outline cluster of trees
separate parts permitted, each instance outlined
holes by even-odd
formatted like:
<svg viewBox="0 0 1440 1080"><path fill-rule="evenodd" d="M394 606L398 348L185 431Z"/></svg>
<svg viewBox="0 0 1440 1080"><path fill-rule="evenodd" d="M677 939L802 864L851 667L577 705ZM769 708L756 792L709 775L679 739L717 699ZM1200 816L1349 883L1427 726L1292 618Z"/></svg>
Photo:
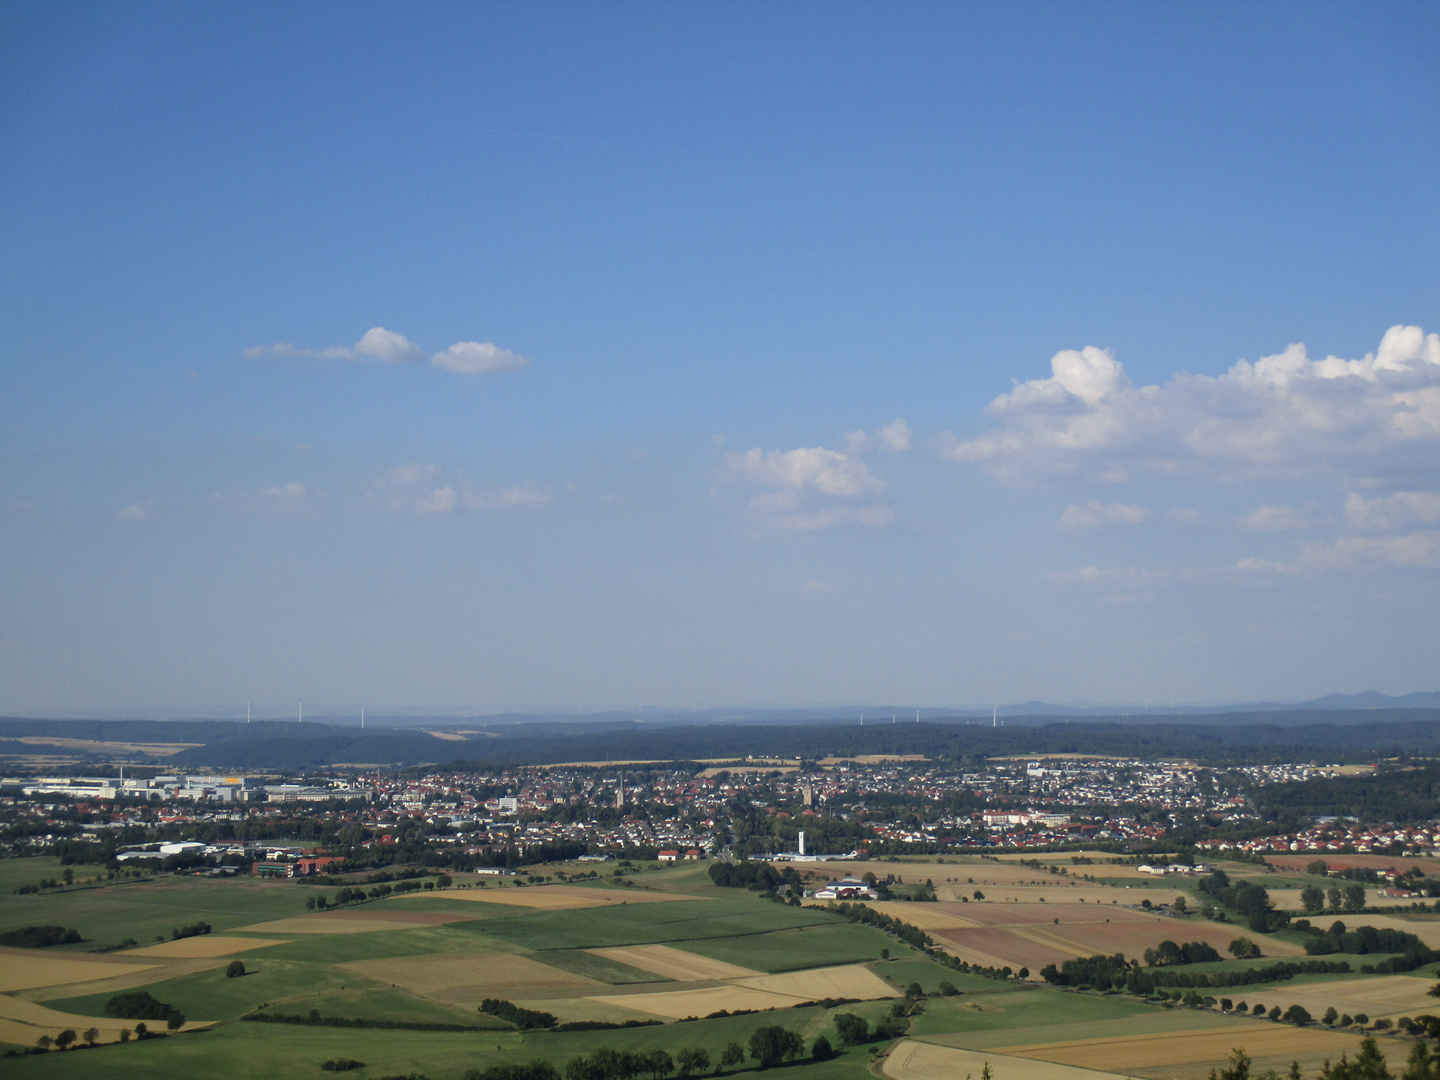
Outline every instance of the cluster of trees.
<svg viewBox="0 0 1440 1080"><path fill-rule="evenodd" d="M905 1033L907 1026L899 1016L883 1017L872 1030L864 1018L852 1013L835 1014L834 1023L838 1038L844 1046L855 1046L878 1040L884 1040L897 1037Z"/></svg>
<svg viewBox="0 0 1440 1080"><path fill-rule="evenodd" d="M551 1013L523 1008L507 1000L487 998L482 1001L480 1011L508 1022L522 1030L538 1028L554 1028L558 1022L558 1018Z"/></svg>
<svg viewBox="0 0 1440 1080"><path fill-rule="evenodd" d="M1179 966L1194 963L1215 962L1223 959L1218 952L1206 942L1191 942L1177 945L1174 941L1166 939L1156 948L1145 950L1143 956L1145 964L1150 967Z"/></svg>
<svg viewBox="0 0 1440 1080"><path fill-rule="evenodd" d="M1300 903L1308 915L1318 915L1325 910L1327 898L1331 912L1357 912L1365 908L1365 890L1362 884L1353 884L1342 887L1332 885L1327 891L1312 883L1301 890Z"/></svg>
<svg viewBox="0 0 1440 1080"><path fill-rule="evenodd" d="M457 1032L469 1032L490 1030L478 1026L428 1022L322 1016L317 1009L313 1009L307 1014L285 1014L257 1012L247 1014L240 1019L249 1022L348 1028Z"/></svg>
<svg viewBox="0 0 1440 1080"><path fill-rule="evenodd" d="M1278 962L1263 967L1195 974L1178 972L1140 972L1134 981L1135 993L1145 994L1155 987L1169 987L1218 988L1250 985L1289 980L1300 974L1345 974L1352 970L1346 961L1308 961L1304 962ZM1127 979L1127 989L1132 985Z"/></svg>
<svg viewBox="0 0 1440 1080"><path fill-rule="evenodd" d="M1350 965L1343 961L1280 962L1262 967L1237 970L1194 973L1160 969L1142 969L1138 963L1127 961L1123 954L1117 953L1109 956L1099 955L1066 961L1058 968L1053 963L1041 969L1041 977L1053 985L1082 987L1103 990L1118 989L1137 996L1150 996L1162 987L1199 988L1216 988L1267 983L1290 979L1299 974L1324 973L1349 973Z"/></svg>
<svg viewBox="0 0 1440 1080"><path fill-rule="evenodd" d="M1308 924L1295 926L1306 933L1305 950L1308 955L1326 955L1332 953L1366 954L1371 953L1417 953L1430 951L1416 935L1393 929L1379 929L1366 925L1350 931L1343 922L1337 920L1325 931ZM1427 959L1421 963L1432 962Z"/></svg>
<svg viewBox="0 0 1440 1080"><path fill-rule="evenodd" d="M604 1080L637 1080L642 1077L658 1080L676 1074L683 1080L709 1072L712 1067L712 1057L705 1047L682 1047L672 1056L667 1050L629 1051L603 1047L590 1054L571 1058L562 1072L546 1061L536 1060L526 1064L493 1065L483 1069L473 1068L464 1073L464 1080L563 1080ZM806 1052L803 1039L797 1034L777 1025L758 1027L749 1038L749 1056L760 1069L795 1060ZM714 1065L722 1070L734 1069L746 1061L746 1049L733 1040L723 1049ZM828 1040L820 1036L810 1052L819 1061L835 1054Z"/></svg>
<svg viewBox="0 0 1440 1080"><path fill-rule="evenodd" d="M760 891L776 889L785 882L784 877L770 865L762 862L743 861L736 863L727 863L717 862L710 866L708 873L713 883L719 887L736 888L744 888Z"/></svg>
<svg viewBox="0 0 1440 1080"><path fill-rule="evenodd" d="M1269 932L1283 927L1289 923L1289 914L1272 910L1272 903L1265 888L1252 882L1243 881L1233 884L1225 871L1217 870L1198 881L1199 890L1213 901L1230 909L1247 920L1250 929L1257 932Z"/></svg>
<svg viewBox="0 0 1440 1080"><path fill-rule="evenodd" d="M171 940L178 940L195 936L202 936L211 933L211 925L203 921L198 921L192 924L172 929Z"/></svg>
<svg viewBox="0 0 1440 1080"><path fill-rule="evenodd" d="M843 902L829 904L828 908L851 922L872 926L894 936L918 949L929 950L934 946L933 939L922 930L895 917L875 910L866 904Z"/></svg>
<svg viewBox="0 0 1440 1080"><path fill-rule="evenodd" d="M147 992L137 991L117 995L108 1000L105 1006L106 1014L115 1018L145 1020L164 1020L169 1030L177 1030L185 1023L185 1018L173 1005L159 1001ZM137 1032L143 1034L140 1030L142 1025L137 1025Z"/></svg>
<svg viewBox="0 0 1440 1080"><path fill-rule="evenodd" d="M39 948L78 943L84 940L77 931L53 925L27 927L0 934L0 945L12 947Z"/></svg>

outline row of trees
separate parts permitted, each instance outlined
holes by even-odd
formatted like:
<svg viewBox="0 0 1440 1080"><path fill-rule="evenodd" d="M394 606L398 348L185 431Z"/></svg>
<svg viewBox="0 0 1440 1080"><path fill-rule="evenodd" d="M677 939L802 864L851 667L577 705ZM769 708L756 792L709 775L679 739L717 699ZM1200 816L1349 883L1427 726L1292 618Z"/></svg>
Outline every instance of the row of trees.
<svg viewBox="0 0 1440 1080"><path fill-rule="evenodd" d="M561 1071L545 1060L469 1069L464 1075L464 1080L639 1080L643 1077L660 1080L675 1074L682 1080L706 1074L712 1067L711 1055L705 1047L684 1047L673 1055L662 1049L635 1051L600 1048L593 1053L572 1058ZM748 1039L748 1057L761 1069L793 1061L805 1055L806 1050L802 1036L779 1025L755 1028ZM731 1041L721 1052L715 1064L720 1070L731 1070L743 1064L747 1055L740 1043ZM836 1052L828 1039L822 1034L810 1046L810 1057L817 1061L832 1058Z"/></svg>

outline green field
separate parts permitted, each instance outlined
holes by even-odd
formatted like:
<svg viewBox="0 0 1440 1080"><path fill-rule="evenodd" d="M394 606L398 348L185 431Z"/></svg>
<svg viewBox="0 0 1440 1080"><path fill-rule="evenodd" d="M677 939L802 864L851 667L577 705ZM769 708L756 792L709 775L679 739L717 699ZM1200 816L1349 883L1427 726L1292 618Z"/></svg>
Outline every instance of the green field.
<svg viewBox="0 0 1440 1080"><path fill-rule="evenodd" d="M760 1025L781 1024L811 1042L822 1033L835 1038L834 1013L854 1012L874 1025L896 1004L889 997L830 1009L789 1005L806 994L804 972L862 964L899 992L916 983L928 997L908 1022L910 1035L956 1046L979 1047L1236 1024L1213 1011L1165 1009L1119 996L1069 992L960 974L876 929L848 922L820 908L779 905L749 891L716 889L700 865L639 873L634 888L676 893L676 901L551 910L464 899L458 890L358 904L348 916L305 915L305 898L336 892L295 882L163 876L41 895L0 894L0 929L50 922L78 929L88 940L80 945L0 953L0 964L42 975L49 959L95 963L71 984L22 986L0 1001L0 1023L14 1045L31 1045L39 1022L16 1020L27 1001L79 1016L101 1016L119 987L144 990L196 1020L218 1025L159 1039L4 1059L6 1077L187 1078L223 1074L230 1080L320 1077L322 1063L337 1056L366 1062L355 1080L422 1075L432 1080L460 1080L467 1068L544 1059L562 1069L570 1059L606 1046L636 1051L704 1046L714 1059L731 1039L744 1044ZM478 1010L482 998L497 994L567 1019L624 1019L645 1016L643 998L615 1004L615 994L728 994L726 1007L761 1012L608 1031L522 1033ZM282 940L241 954L247 974L226 978L230 956L205 956L215 938L187 941L193 957L139 956L128 950L91 956L96 947L134 936L143 945L200 919L220 932ZM730 973L665 977L636 966L661 954L637 953L618 963L586 949L654 944L793 980L780 997ZM796 1065L808 1080L866 1080L889 1042L850 1048L834 1060ZM448 1024L480 1029L461 1032L257 1023L244 1018L262 1008L266 1013L405 1024ZM0 880L24 883L59 874L56 860L0 861ZM1193 971L1250 966L1253 961L1191 967ZM299 920L279 928L248 928L279 919ZM939 996L941 981L952 983L959 995ZM1247 987L1222 992L1235 998L1264 988ZM1346 957L1355 966L1378 959Z"/></svg>

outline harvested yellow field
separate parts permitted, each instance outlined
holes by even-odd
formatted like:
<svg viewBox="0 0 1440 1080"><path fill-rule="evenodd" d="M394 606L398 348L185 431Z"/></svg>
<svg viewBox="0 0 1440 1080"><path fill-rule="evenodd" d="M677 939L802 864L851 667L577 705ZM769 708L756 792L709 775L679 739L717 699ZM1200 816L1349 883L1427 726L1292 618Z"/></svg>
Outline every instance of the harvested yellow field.
<svg viewBox="0 0 1440 1080"><path fill-rule="evenodd" d="M717 987L678 991L616 995L592 995L591 1001L675 1019L690 1017L703 1017L716 1011L757 1010L788 1007L809 999L805 997L772 993L747 987L734 985L723 985Z"/></svg>
<svg viewBox="0 0 1440 1080"><path fill-rule="evenodd" d="M1341 915L1311 917L1311 921L1321 928L1328 928L1337 918L1351 929L1366 925L1379 929L1393 929L1416 935L1425 944L1431 948L1440 948L1440 920L1435 917L1410 918L1402 916L1382 915Z"/></svg>
<svg viewBox="0 0 1440 1080"><path fill-rule="evenodd" d="M80 1034L93 1026L99 1031L98 1042L117 1042L121 1028L134 1028L134 1021L118 1020L112 1017L91 1017L57 1011L37 1003L0 994L0 1041L25 1046L33 1045L40 1036L48 1035L54 1038L61 1030L70 1029ZM199 1021L186 1023L186 1030L208 1026L214 1021Z"/></svg>
<svg viewBox="0 0 1440 1080"><path fill-rule="evenodd" d="M398 957L345 963L337 966L365 978L404 989L421 996L443 1001L467 1001L490 997L535 996L536 992L578 990L603 987L604 983L557 969L520 955L504 953L453 953Z"/></svg>
<svg viewBox="0 0 1440 1080"><path fill-rule="evenodd" d="M702 981L735 979L763 976L761 972L701 956L667 945L641 945L636 946L598 948L586 950L593 954L677 981Z"/></svg>
<svg viewBox="0 0 1440 1080"><path fill-rule="evenodd" d="M20 990L84 982L135 973L157 966L153 964L130 964L88 959L39 955L33 950L0 950L0 994Z"/></svg>
<svg viewBox="0 0 1440 1080"><path fill-rule="evenodd" d="M925 930L959 929L979 927L981 923L950 912L930 903L892 901L869 902L869 906L919 928Z"/></svg>
<svg viewBox="0 0 1440 1080"><path fill-rule="evenodd" d="M546 910L559 910L620 904L705 899L700 897L646 891L639 889L606 889L556 885L552 886L508 887L445 891L439 894L407 893L400 900L427 899L437 895L449 900L461 900L511 905Z"/></svg>
<svg viewBox="0 0 1440 1080"><path fill-rule="evenodd" d="M877 754L875 755L860 755L852 757L828 757L820 760L818 764L827 767L846 763L869 764L876 764L892 762L911 762L927 760L924 755L891 755Z"/></svg>
<svg viewBox="0 0 1440 1080"><path fill-rule="evenodd" d="M897 997L899 993L863 965L856 964L771 975L759 975L737 979L727 985L700 989L592 996L589 1000L678 1019L692 1016L701 1017L720 1010L784 1008L806 1001L843 997L865 999Z"/></svg>
<svg viewBox="0 0 1440 1080"><path fill-rule="evenodd" d="M1088 1070L1051 1062L948 1047L906 1039L897 1044L881 1065L883 1073L894 1080L967 1080L980 1077L987 1063L994 1080L1123 1080L1118 1074Z"/></svg>
<svg viewBox="0 0 1440 1080"><path fill-rule="evenodd" d="M1433 984L1432 979L1401 975L1390 975L1356 979L1341 979L1312 982L1290 988L1286 987L1252 991L1247 997L1249 1003L1263 1002L1266 1006L1277 1005L1283 1009L1292 1004L1299 1004L1317 1018L1329 1007L1334 1007L1338 1012L1354 1014L1364 1012L1373 1019L1436 1012L1437 1001L1426 993ZM1233 997L1243 988L1235 988Z"/></svg>
<svg viewBox="0 0 1440 1080"><path fill-rule="evenodd" d="M220 935L203 935L164 943L128 951L126 955L165 958L207 958L222 957L254 949L288 943L288 939L249 938Z"/></svg>
<svg viewBox="0 0 1440 1080"><path fill-rule="evenodd" d="M796 997L802 1000L817 1000L825 998L852 998L864 1000L897 997L901 994L862 963L738 979L733 985Z"/></svg>
<svg viewBox="0 0 1440 1080"><path fill-rule="evenodd" d="M1338 1058L1342 1052L1354 1055L1361 1041L1357 1035L1259 1022L1251 1024L1233 1024L1197 1031L1177 1031L1027 1045L998 1047L1000 1053L1102 1071L1165 1068L1189 1064L1222 1062L1235 1047L1242 1047L1254 1059L1281 1056L1310 1059L1327 1057Z"/></svg>

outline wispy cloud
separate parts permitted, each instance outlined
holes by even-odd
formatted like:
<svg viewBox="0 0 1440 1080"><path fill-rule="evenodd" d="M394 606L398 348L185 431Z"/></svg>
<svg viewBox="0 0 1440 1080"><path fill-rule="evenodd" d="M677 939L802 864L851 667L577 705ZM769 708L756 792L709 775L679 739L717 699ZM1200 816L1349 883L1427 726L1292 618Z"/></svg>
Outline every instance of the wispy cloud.
<svg viewBox="0 0 1440 1080"><path fill-rule="evenodd" d="M368 329L352 347L336 346L320 349L299 348L287 342L250 347L242 355L252 359L268 356L315 359L372 360L388 363L413 363L421 358L423 350L400 334L379 326Z"/></svg>
<svg viewBox="0 0 1440 1080"><path fill-rule="evenodd" d="M1292 561L1245 558L1236 563L1239 569L1252 572L1283 574L1331 571L1361 572L1388 569L1440 569L1440 531L1418 531L1399 536L1349 536L1326 542L1306 544L1297 559Z"/></svg>
<svg viewBox="0 0 1440 1080"><path fill-rule="evenodd" d="M1304 529L1312 526L1314 522L1303 514L1289 506L1262 505L1239 521L1243 528L1253 531L1283 531Z"/></svg>
<svg viewBox="0 0 1440 1080"><path fill-rule="evenodd" d="M1150 511L1138 505L1117 503L1107 504L1092 500L1083 505L1069 505L1062 513L1058 523L1060 528L1073 532L1094 531L1107 528L1142 524L1150 515Z"/></svg>
<svg viewBox="0 0 1440 1080"><path fill-rule="evenodd" d="M232 513L244 515L263 515L294 516L311 515L318 512L323 495L296 480L284 484L245 490L215 493L214 498Z"/></svg>
<svg viewBox="0 0 1440 1080"><path fill-rule="evenodd" d="M1440 335L1398 325L1386 332L1377 350L1356 361L1332 357L1312 361L1299 343L1254 363L1241 360L1220 376L1177 375L1164 385L1135 386L1110 352L1095 347L1060 352L1052 358L1050 377L1022 382L992 402L987 411L1001 423L997 429L968 441L943 434L939 451L950 460L981 464L999 478L1013 481L1063 475L1123 482L1139 471L1216 476L1297 476L1320 472L1373 476L1404 472L1431 461L1440 438Z"/></svg>
<svg viewBox="0 0 1440 1080"><path fill-rule="evenodd" d="M421 515L448 514L464 510L501 510L542 507L553 502L553 496L540 490L517 486L487 491L476 490L467 481L444 478L438 466L427 464L408 464L391 468L376 479L367 495L367 501L391 512Z"/></svg>
<svg viewBox="0 0 1440 1080"><path fill-rule="evenodd" d="M414 364L423 359L424 353L420 346L399 333L378 326L370 329L352 346L335 346L319 349L300 348L286 342L256 346L244 350L243 355L252 359L270 356L326 360L373 361L389 364ZM530 363L527 358L488 342L462 341L430 357L432 365L457 374L475 376L519 369Z"/></svg>
<svg viewBox="0 0 1440 1080"><path fill-rule="evenodd" d="M1440 521L1440 494L1422 491L1401 491L1386 496L1368 499L1357 493L1350 493L1345 501L1344 514L1347 522L1357 528L1376 531L1388 531L1420 524L1434 524Z"/></svg>
<svg viewBox="0 0 1440 1080"><path fill-rule="evenodd" d="M858 454L878 450L883 452L898 453L909 451L912 447L913 437L908 423L902 418L898 418L889 424L876 430L873 434L860 430L849 432L845 437L847 453Z"/></svg>
<svg viewBox="0 0 1440 1080"><path fill-rule="evenodd" d="M119 511L116 515L117 519L123 521L141 522L148 520L153 509L157 504L157 500L153 498L130 504Z"/></svg>

